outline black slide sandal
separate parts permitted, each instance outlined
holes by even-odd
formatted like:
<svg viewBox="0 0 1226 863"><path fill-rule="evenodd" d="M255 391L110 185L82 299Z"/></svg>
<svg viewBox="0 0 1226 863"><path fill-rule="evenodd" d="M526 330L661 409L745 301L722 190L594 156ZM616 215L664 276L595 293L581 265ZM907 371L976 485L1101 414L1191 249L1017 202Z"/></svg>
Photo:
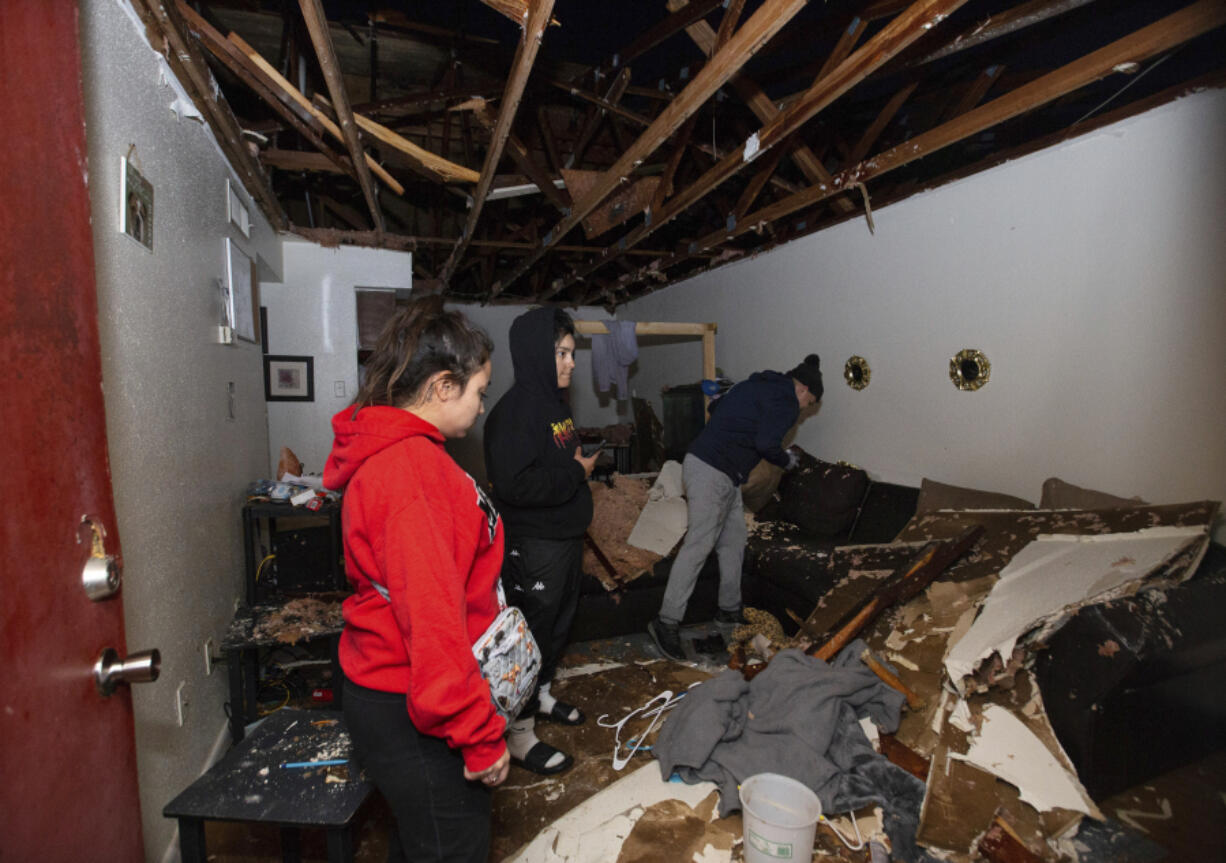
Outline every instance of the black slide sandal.
<svg viewBox="0 0 1226 863"><path fill-rule="evenodd" d="M538 741L526 754L522 760L511 756L511 763L540 775L553 775L565 771L573 765L574 761L573 757L564 753L564 759L560 764L554 767L546 767L548 761L560 750L542 741Z"/></svg>
<svg viewBox="0 0 1226 863"><path fill-rule="evenodd" d="M586 717L582 710L559 700L555 700L552 710L548 712L536 712L536 718L570 726L577 726L582 724L586 721ZM578 714L577 719L569 719L572 710Z"/></svg>

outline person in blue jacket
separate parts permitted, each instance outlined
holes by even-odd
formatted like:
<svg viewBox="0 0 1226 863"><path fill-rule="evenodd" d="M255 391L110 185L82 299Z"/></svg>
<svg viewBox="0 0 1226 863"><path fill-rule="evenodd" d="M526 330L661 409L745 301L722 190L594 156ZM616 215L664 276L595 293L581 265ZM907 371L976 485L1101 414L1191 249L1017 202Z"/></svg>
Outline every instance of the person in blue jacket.
<svg viewBox="0 0 1226 863"><path fill-rule="evenodd" d="M763 459L788 471L797 465L797 455L782 448L782 440L797 419L801 410L821 400L823 389L819 357L812 353L787 374L762 370L735 386L713 404L709 421L691 445L683 463L683 477L688 505L687 532L670 571L663 601L657 618L648 624L648 631L660 652L672 659L684 659L679 628L699 574L711 550L717 551L720 576L716 622L724 624L742 623L741 572L747 536L740 489L757 463Z"/></svg>

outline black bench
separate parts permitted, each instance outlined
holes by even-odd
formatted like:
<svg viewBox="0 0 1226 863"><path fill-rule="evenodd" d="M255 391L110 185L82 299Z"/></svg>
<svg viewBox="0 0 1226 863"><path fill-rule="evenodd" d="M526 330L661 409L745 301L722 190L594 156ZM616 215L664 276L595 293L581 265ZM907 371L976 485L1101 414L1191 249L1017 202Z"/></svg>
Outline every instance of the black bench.
<svg viewBox="0 0 1226 863"><path fill-rule="evenodd" d="M252 733L162 809L164 817L178 818L182 863L203 863L207 860L204 824L206 820L271 824L281 828L282 858L286 861L299 861L299 831L302 827L326 830L329 863L349 863L353 858L352 826L359 809L375 789L350 762L350 740L339 711L282 709L268 716ZM286 767L291 764L344 760L344 764L328 766ZM334 779L347 774L347 781L329 781L330 772Z"/></svg>

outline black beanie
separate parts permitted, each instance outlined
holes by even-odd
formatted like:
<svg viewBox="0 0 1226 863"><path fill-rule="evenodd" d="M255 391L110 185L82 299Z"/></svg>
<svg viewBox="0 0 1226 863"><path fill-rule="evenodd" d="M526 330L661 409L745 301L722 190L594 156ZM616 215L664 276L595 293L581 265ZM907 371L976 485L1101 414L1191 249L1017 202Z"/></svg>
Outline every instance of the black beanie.
<svg viewBox="0 0 1226 863"><path fill-rule="evenodd" d="M819 357L815 354L809 354L803 362L788 372L790 376L806 386L817 401L821 400L823 393L823 388Z"/></svg>

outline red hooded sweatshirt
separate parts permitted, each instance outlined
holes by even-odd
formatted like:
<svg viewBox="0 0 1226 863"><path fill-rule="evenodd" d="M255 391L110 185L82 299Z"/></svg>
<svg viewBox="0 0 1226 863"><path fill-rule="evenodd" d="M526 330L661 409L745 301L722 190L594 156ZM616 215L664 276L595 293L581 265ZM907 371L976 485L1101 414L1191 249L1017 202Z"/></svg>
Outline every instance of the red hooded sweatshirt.
<svg viewBox="0 0 1226 863"><path fill-rule="evenodd" d="M342 410L333 417L334 443L322 477L325 487L344 491L342 519L346 573L356 592L343 604L345 622L338 654L345 674L356 683L375 690L406 693L408 714L419 732L442 738L461 752L466 766L474 772L488 768L503 754L505 722L498 714L470 647L499 613L495 585L503 560L503 530L497 513L477 484L443 449L444 438L437 428L405 410L383 406Z"/></svg>

